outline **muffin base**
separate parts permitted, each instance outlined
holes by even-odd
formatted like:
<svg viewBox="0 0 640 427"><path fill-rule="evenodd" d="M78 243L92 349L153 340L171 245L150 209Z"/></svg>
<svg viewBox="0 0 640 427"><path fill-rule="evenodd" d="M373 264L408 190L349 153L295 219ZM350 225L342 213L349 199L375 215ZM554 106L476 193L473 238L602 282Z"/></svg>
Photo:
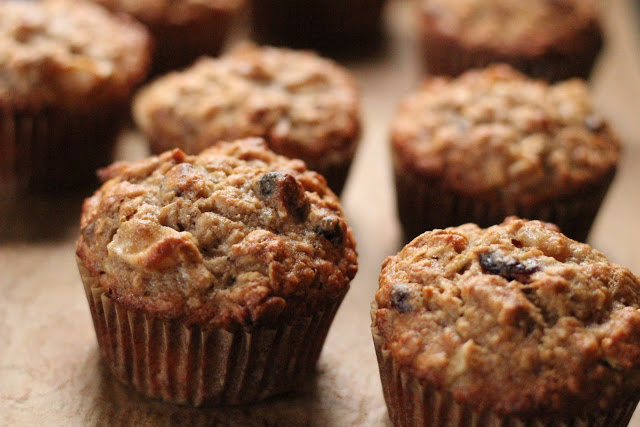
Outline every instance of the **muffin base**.
<svg viewBox="0 0 640 427"><path fill-rule="evenodd" d="M90 188L97 183L95 172L97 168L107 165L113 160L113 149L120 126L126 116L126 106L118 104L86 112L61 110L53 108L36 111L23 111L10 108L0 108L0 185L0 195L10 196L25 193L59 193L77 189Z"/></svg>
<svg viewBox="0 0 640 427"><path fill-rule="evenodd" d="M383 392L390 418L395 427L424 426L493 427L540 427L545 426L562 427L627 426L638 403L640 396L635 396L619 402L616 407L606 413L592 414L565 420L557 419L550 421L541 417L528 418L511 416L504 416L492 411L477 412L469 405L456 401L450 392L437 390L434 385L426 381L422 381L403 370L393 359L389 350L384 348L384 340L374 324L372 324L372 334L380 373ZM373 320L378 306L373 302L371 314Z"/></svg>
<svg viewBox="0 0 640 427"><path fill-rule="evenodd" d="M395 179L398 213L403 230L404 241L408 242L425 231L460 225L466 223L474 223L483 228L501 223L506 217L513 215L532 220L539 220L556 224L562 233L575 240L585 242L599 209L616 172L615 168L607 174L597 183L592 184L582 192L578 192L571 197L545 200L530 204L517 203L506 200L488 200L457 193L443 186L441 182L435 179L421 178L404 171L395 171Z"/></svg>
<svg viewBox="0 0 640 427"><path fill-rule="evenodd" d="M325 309L310 316L295 316L289 322L275 326L258 326L248 331L240 328L231 332L219 327L206 329L196 326L188 326L179 321L157 317L125 306L109 297L107 292L78 261L100 349L105 362L118 380L133 387L147 396L181 404L200 405L233 405L257 402L271 396L289 391L302 385L313 372L330 326L347 290L337 299L328 304Z"/></svg>
<svg viewBox="0 0 640 427"><path fill-rule="evenodd" d="M291 0L252 0L251 4L253 20L253 37L260 43L286 46L296 48L310 48L326 52L352 50L356 49L361 50L370 45L375 45L380 41L382 34L382 15L384 0L309 0L305 1Z"/></svg>
<svg viewBox="0 0 640 427"><path fill-rule="evenodd" d="M542 54L528 55L524 52L520 53L510 52L500 52L487 47L465 45L462 41L441 32L426 18L423 26L422 45L424 68L427 74L457 76L472 68L482 68L494 63L506 63L533 77L547 80L553 82L564 80L574 77L588 79L601 49L603 42L600 30L595 26L577 37L572 45L575 49L569 52L548 51Z"/></svg>
<svg viewBox="0 0 640 427"><path fill-rule="evenodd" d="M202 56L216 56L220 53L229 34L234 16L232 11L218 10L197 21L193 21L183 25L148 24L149 29L153 36L156 46L152 62L151 77L161 75L173 70L184 68L189 66L197 59Z"/></svg>

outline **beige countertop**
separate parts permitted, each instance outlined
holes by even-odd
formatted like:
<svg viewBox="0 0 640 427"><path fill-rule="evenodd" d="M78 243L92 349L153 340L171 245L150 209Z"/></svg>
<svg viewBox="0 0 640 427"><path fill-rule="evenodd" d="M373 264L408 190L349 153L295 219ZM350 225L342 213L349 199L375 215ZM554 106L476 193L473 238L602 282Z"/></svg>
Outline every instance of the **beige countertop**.
<svg viewBox="0 0 640 427"><path fill-rule="evenodd" d="M360 270L334 322L319 363L317 376L303 390L255 405L243 407L195 409L149 400L116 382L101 362L87 304L75 264L74 243L77 234L80 200L71 199L30 202L27 209L1 203L0 234L0 425L209 425L213 424L260 425L384 426L388 424L369 327L369 306L377 286L377 278L382 260L400 249L400 234L396 217L388 148L388 128L397 100L418 84L420 77L415 36L411 30L411 12L407 0L392 0L387 11L389 45L373 57L345 62L360 81L363 98L364 133L361 146L343 198L345 210L358 242ZM610 43L598 65L593 81L597 105L608 116L627 145L619 172L591 235L590 243L607 254L612 260L640 273L640 100L640 34L630 0L608 0L605 13ZM144 155L144 147L133 133L121 138L120 157L133 158ZM638 409L630 425L640 426L640 413Z"/></svg>

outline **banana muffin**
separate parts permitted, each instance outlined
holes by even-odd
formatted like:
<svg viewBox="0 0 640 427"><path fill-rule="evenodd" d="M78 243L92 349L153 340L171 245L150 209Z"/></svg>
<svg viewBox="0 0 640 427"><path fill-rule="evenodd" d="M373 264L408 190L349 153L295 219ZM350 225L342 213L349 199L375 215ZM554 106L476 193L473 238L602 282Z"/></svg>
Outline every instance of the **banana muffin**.
<svg viewBox="0 0 640 427"><path fill-rule="evenodd" d="M340 194L355 152L360 132L359 99L355 81L348 71L331 61L307 52L243 44L219 59L203 58L186 71L170 74L157 80L141 90L134 102L134 117L137 125L150 140L152 151L156 153L177 147L190 154L195 154L218 141L247 137L263 137L275 152L289 157L303 159L310 168L324 175L333 191Z"/></svg>
<svg viewBox="0 0 640 427"><path fill-rule="evenodd" d="M595 0L419 0L422 37L426 70L431 74L456 76L468 69L486 66L496 62L508 63L531 76L556 81L575 77L588 78L604 41L598 17L598 7Z"/></svg>
<svg viewBox="0 0 640 427"><path fill-rule="evenodd" d="M195 405L223 405L255 402L301 385L313 371L330 325L357 269L355 243L338 200L319 174L307 170L303 162L274 154L260 138L219 144L193 157L177 149L133 163L116 163L99 173L106 182L83 206L80 237L77 242L77 257L102 355L117 378L151 397Z"/></svg>
<svg viewBox="0 0 640 427"><path fill-rule="evenodd" d="M384 262L372 311L372 329L386 401L391 419L398 426L435 425L478 426L516 425L593 426L626 426L640 398L640 279L626 268L609 262L603 254L558 232L555 226L537 221L527 221L511 217L500 225L482 229L474 224L426 232Z"/></svg>
<svg viewBox="0 0 640 427"><path fill-rule="evenodd" d="M585 241L617 167L620 151L619 142L605 120L592 106L588 89L584 81L576 79L551 85L541 80L533 80L505 65L495 65L483 70L472 70L455 79L442 77L428 78L420 89L406 98L401 104L394 120L391 134L399 215L407 241L427 230L472 222L484 227L497 224L510 215L556 223L563 233L577 240Z"/></svg>
<svg viewBox="0 0 640 427"><path fill-rule="evenodd" d="M114 11L131 15L148 27L155 41L155 48L153 60L153 75L161 74L179 68L188 66L199 57L205 55L217 55L221 50L230 32L233 20L240 10L244 0L137 0L92 0Z"/></svg>
<svg viewBox="0 0 640 427"><path fill-rule="evenodd" d="M94 179L95 169L112 161L112 146L122 118L127 116L128 105L133 87L145 78L149 64L150 39L147 32L141 25L126 17L115 16L98 6L82 1L47 0L40 2L0 1L0 194L9 195L26 192L69 189L85 185Z"/></svg>
<svg viewBox="0 0 640 427"><path fill-rule="evenodd" d="M292 0L249 0L252 11L252 22L253 36L261 43L287 46L297 48L308 48L334 54L345 54L365 52L378 45L382 35L382 19L385 0L308 0L304 1Z"/></svg>

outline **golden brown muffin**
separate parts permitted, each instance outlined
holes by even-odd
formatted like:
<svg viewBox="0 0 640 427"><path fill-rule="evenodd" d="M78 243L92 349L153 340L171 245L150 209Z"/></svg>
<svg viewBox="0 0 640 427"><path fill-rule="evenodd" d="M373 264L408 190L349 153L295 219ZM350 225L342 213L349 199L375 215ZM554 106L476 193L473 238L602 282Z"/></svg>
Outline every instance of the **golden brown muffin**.
<svg viewBox="0 0 640 427"><path fill-rule="evenodd" d="M252 11L252 20L253 36L262 43L287 46L297 48L307 48L334 54L347 54L363 52L369 50L377 45L382 35L382 17L385 0L308 0L304 1L292 0L249 0Z"/></svg>
<svg viewBox="0 0 640 427"><path fill-rule="evenodd" d="M602 31L599 23L597 4L595 0L433 0L419 0L424 53L426 69L430 74L455 76L470 68L483 67L496 62L507 63L534 77L555 81L576 77L588 78L602 45Z"/></svg>
<svg viewBox="0 0 640 427"><path fill-rule="evenodd" d="M155 41L155 48L153 62L153 74L162 74L172 70L188 66L199 57L205 55L215 56L220 52L229 34L233 20L243 4L243 0L134 0L93 0L113 11L129 14L147 26Z"/></svg>
<svg viewBox="0 0 640 427"><path fill-rule="evenodd" d="M388 408L395 425L458 425L462 426L511 425L627 425L640 396L640 279L625 268L609 262L603 254L558 232L556 227L546 223L510 218L500 225L482 229L473 224L424 233L384 262L372 311L374 339Z"/></svg>
<svg viewBox="0 0 640 427"><path fill-rule="evenodd" d="M360 133L359 100L355 81L348 71L333 62L309 52L249 45L242 45L219 59L202 59L186 71L170 74L157 80L141 90L134 102L134 117L137 125L149 138L153 152L157 153L176 147L193 155L219 141L252 136L263 137L275 152L289 157L303 159L310 168L323 174L334 191L339 194L345 182L356 148Z"/></svg>
<svg viewBox="0 0 640 427"><path fill-rule="evenodd" d="M495 65L486 69L469 71L457 79L429 78L420 89L402 101L393 123L391 134L399 214L407 241L426 230L474 222L484 227L499 223L507 216L514 215L556 223L565 234L577 240L584 241L616 170L620 149L618 141L604 119L592 107L587 86L582 80L576 79L552 85L531 79L505 65Z"/></svg>
<svg viewBox="0 0 640 427"><path fill-rule="evenodd" d="M105 184L84 204L77 250L78 261L103 356L117 377L145 394L180 403L200 404L235 404L252 402L289 390L303 383L312 371L319 356L328 328L357 270L355 243L337 198L320 175L305 168L304 162L274 155L259 138L219 144L193 157L177 149L134 163L117 163L100 172ZM186 361L176 367L174 360Z"/></svg>
<svg viewBox="0 0 640 427"><path fill-rule="evenodd" d="M111 151L120 117L125 115L132 88L145 77L149 64L149 38L145 29L131 19L112 15L100 7L81 1L48 0L41 2L7 1L0 2L0 193L11 194L15 192L78 187L90 180L98 166L103 166L111 162Z"/></svg>

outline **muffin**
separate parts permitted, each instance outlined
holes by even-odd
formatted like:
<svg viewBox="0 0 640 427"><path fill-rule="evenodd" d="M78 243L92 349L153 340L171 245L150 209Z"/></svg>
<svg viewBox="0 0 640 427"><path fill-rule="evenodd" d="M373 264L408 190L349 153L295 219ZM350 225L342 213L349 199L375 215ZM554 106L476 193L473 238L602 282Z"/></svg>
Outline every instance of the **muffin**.
<svg viewBox="0 0 640 427"><path fill-rule="evenodd" d="M139 0L135 1L125 0L92 0L114 11L129 14L147 26L155 41L155 48L153 60L153 75L162 74L175 69L188 66L199 57L205 55L215 56L219 54L230 32L232 22L243 4L243 0Z"/></svg>
<svg viewBox="0 0 640 427"><path fill-rule="evenodd" d="M0 1L0 194L5 195L76 188L92 181L96 168L112 161L112 148L121 118L126 117L132 88L146 76L149 64L149 38L145 29L131 19L112 15L101 7L80 1L47 0L42 2Z"/></svg>
<svg viewBox="0 0 640 427"><path fill-rule="evenodd" d="M195 154L218 141L249 137L263 137L275 152L289 157L303 159L310 168L324 175L332 189L339 194L343 188L356 148L360 132L359 101L355 80L347 71L333 62L319 57L312 53L245 44L218 59L204 58L185 71L171 74L157 80L141 90L135 97L133 111L135 122L150 141L152 152L157 153L177 147L189 154Z"/></svg>
<svg viewBox="0 0 640 427"><path fill-rule="evenodd" d="M377 45L382 35L382 14L385 0L309 0L305 1L289 0L251 0L253 37L262 43L287 46L297 48L307 48L332 53L344 53L365 51Z"/></svg>
<svg viewBox="0 0 640 427"><path fill-rule="evenodd" d="M482 229L474 224L426 232L384 262L372 311L372 329L384 392L390 416L396 426L439 425L474 426L626 426L640 397L640 279L625 268L609 262L603 254L558 232L556 227L546 223L510 218L500 225Z"/></svg>
<svg viewBox="0 0 640 427"><path fill-rule="evenodd" d="M607 190L615 174L620 152L619 142L604 119L592 107L587 86L582 80L575 79L551 85L543 81L532 80L504 65L495 65L486 69L469 71L456 79L441 77L427 79L421 89L407 97L400 105L393 124L391 134L399 215L407 241L427 230L472 222L484 227L497 224L510 215L552 222L558 225L564 234L581 241L585 240Z"/></svg>
<svg viewBox="0 0 640 427"><path fill-rule="evenodd" d="M598 7L595 0L482 0L478 1L462 0L419 0L420 24L426 71L431 74L456 76L468 69L482 67L497 62L507 63L534 77L555 81L576 77L588 78L604 41L598 17Z"/></svg>
<svg viewBox="0 0 640 427"><path fill-rule="evenodd" d="M274 154L261 139L250 139L220 144L192 157L177 149L133 163L116 163L100 172L104 185L84 203L76 254L99 344L105 362L119 380L152 397L194 405L220 405L250 403L295 388L307 380L312 373L333 318L357 270L355 244L351 230L346 223L338 199L319 174L307 170L303 162Z"/></svg>

